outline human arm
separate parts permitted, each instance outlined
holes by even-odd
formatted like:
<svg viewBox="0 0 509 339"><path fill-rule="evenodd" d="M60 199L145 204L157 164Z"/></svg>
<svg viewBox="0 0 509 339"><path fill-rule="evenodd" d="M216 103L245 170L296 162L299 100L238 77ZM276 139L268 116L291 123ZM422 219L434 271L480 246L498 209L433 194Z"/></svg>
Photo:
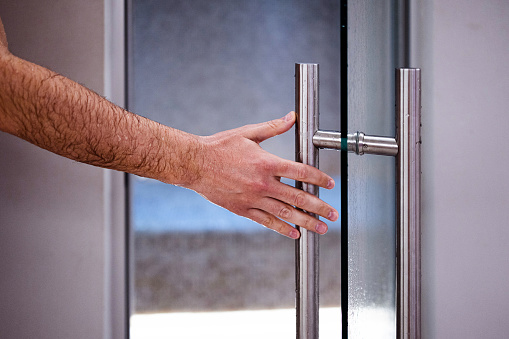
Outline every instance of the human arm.
<svg viewBox="0 0 509 339"><path fill-rule="evenodd" d="M332 211L332 219L337 218L337 212L320 200L279 182L279 177L288 177L318 184L322 186L333 185L330 178L318 170L278 158L262 150L258 144L266 138L282 133L293 125L295 118L293 113L287 118L257 125L248 126L207 137L196 136L164 126L126 111L80 85L60 75L9 54L4 34L0 34L2 41L0 60L0 130L13 134L51 151L69 158L94 165L128 172L193 189L210 200L236 213L250 218L286 235L291 235L293 228L278 218L297 223L312 230L319 224L324 224L294 209L293 205L327 217Z"/></svg>

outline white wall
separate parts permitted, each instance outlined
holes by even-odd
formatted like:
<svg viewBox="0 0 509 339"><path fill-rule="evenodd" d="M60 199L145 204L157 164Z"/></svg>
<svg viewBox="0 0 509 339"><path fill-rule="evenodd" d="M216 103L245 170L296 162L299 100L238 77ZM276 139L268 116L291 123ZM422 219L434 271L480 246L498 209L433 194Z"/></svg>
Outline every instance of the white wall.
<svg viewBox="0 0 509 339"><path fill-rule="evenodd" d="M509 211L509 153L504 142L509 126L509 2L505 0L476 1L472 0L416 1L417 33L413 66L422 66L423 78L423 142L422 146L423 178L422 299L423 338L503 338L509 333Z"/></svg>
<svg viewBox="0 0 509 339"><path fill-rule="evenodd" d="M0 338L106 338L117 332L112 327L113 313L116 308L113 298L122 299L122 287L119 294L111 289L112 275L112 261L119 259L111 253L112 223L118 216L118 209L111 213L112 196L111 183L118 184L118 177L100 169L76 163L49 153L4 133L0 133ZM52 69L100 93L104 92L104 0L54 0L48 1L18 0L0 2L0 12L8 37L10 49L14 54Z"/></svg>

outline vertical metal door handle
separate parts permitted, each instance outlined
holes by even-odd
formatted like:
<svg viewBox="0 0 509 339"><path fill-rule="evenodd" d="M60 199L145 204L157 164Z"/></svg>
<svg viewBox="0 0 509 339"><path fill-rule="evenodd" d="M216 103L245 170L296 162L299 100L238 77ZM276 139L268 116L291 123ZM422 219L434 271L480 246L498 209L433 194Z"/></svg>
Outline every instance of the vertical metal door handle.
<svg viewBox="0 0 509 339"><path fill-rule="evenodd" d="M396 125L397 134L395 138L365 135L362 131L342 136L340 132L319 130L318 79L318 64L296 64L296 110L297 114L296 141L296 161L318 167L318 148L327 148L353 152L360 155L371 154L395 156L397 164L397 297L396 305L397 311L397 337L416 339L420 338L420 170L420 118L421 114L420 69L396 69ZM301 228L301 238L297 241L296 254L297 267L296 275L297 339L318 338L318 317L319 299L318 282L319 252L318 235ZM296 187L318 196L317 186L297 182Z"/></svg>
<svg viewBox="0 0 509 339"><path fill-rule="evenodd" d="M421 141L420 129L421 125L421 92L420 69L396 69L396 105L397 135L399 151L397 158L397 215L398 219L397 226L397 294L397 338L419 339L421 327L420 316L420 232L421 228L420 207L421 183L420 151Z"/></svg>
<svg viewBox="0 0 509 339"><path fill-rule="evenodd" d="M297 338L304 339L313 339L318 338L319 278L319 252L318 235L303 228L299 228L301 236L296 242L296 297L297 319ZM318 168L318 150L313 144L312 139L318 128L319 103L318 88L318 64L296 64L295 70L296 86L296 110L297 114L296 131L296 161L313 166ZM318 196L318 186L297 182L296 187L314 195Z"/></svg>

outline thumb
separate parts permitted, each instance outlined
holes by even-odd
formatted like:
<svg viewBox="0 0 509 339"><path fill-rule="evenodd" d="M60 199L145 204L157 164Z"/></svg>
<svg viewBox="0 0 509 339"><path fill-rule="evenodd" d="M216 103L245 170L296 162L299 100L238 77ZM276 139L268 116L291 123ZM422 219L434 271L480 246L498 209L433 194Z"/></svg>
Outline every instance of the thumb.
<svg viewBox="0 0 509 339"><path fill-rule="evenodd" d="M292 111L282 118L269 121L262 123L249 126L242 132L243 136L258 143L280 134L287 132L293 126L295 122L296 116L295 112Z"/></svg>

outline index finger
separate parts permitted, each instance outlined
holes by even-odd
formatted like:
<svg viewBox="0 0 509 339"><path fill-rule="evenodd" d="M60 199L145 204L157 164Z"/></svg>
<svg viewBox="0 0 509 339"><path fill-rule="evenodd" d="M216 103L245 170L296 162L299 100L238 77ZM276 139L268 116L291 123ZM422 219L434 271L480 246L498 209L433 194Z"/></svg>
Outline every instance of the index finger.
<svg viewBox="0 0 509 339"><path fill-rule="evenodd" d="M312 166L288 160L284 160L276 170L275 175L286 178L319 186L328 189L332 189L335 185L334 179L328 175L316 168Z"/></svg>

